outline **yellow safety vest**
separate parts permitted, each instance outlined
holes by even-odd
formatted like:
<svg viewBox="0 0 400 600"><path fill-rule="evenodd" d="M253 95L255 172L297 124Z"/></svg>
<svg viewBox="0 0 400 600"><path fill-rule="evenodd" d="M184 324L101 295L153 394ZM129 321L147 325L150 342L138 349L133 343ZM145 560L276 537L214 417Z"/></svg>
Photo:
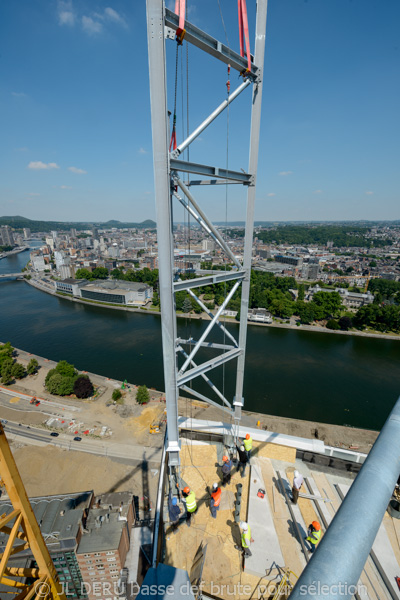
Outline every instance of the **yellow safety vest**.
<svg viewBox="0 0 400 600"><path fill-rule="evenodd" d="M247 532L242 531L241 539L242 547L244 548L248 548L250 547L251 537L251 531L249 525L248 528Z"/></svg>
<svg viewBox="0 0 400 600"><path fill-rule="evenodd" d="M320 539L321 535L321 530L317 531L313 531L311 535L307 537L307 541L315 545L317 545Z"/></svg>
<svg viewBox="0 0 400 600"><path fill-rule="evenodd" d="M251 437L249 438L251 439L244 439L244 446L246 451L250 451L252 448L252 443L253 441Z"/></svg>
<svg viewBox="0 0 400 600"><path fill-rule="evenodd" d="M185 498L186 502L187 511L191 513L195 511L197 507L195 495L194 491L191 491L188 495L186 499Z"/></svg>

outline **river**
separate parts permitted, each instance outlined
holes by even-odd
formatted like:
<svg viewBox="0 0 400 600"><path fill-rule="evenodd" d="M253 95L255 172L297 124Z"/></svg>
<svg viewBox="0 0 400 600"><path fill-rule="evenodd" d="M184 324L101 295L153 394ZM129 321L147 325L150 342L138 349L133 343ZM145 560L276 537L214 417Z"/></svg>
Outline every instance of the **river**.
<svg viewBox="0 0 400 600"><path fill-rule="evenodd" d="M248 337L244 397L247 410L293 418L380 430L400 392L400 342L389 340L258 326L248 327ZM10 341L14 346L53 360L65 359L80 369L163 390L163 379L160 316L152 314L129 313L75 303L42 292L21 281L0 281L0 341ZM234 392L234 363L227 363L224 376L209 372L211 379L221 386L225 385L226 398L231 399ZM29 259L29 252L19 254L0 260L0 273L19 272ZM197 340L206 325L203 321L179 319L178 328L182 338L191 335ZM208 395L209 389L201 380L193 383L199 391ZM198 362L211 356L204 351L199 351ZM230 330L237 332L237 324L228 324Z"/></svg>

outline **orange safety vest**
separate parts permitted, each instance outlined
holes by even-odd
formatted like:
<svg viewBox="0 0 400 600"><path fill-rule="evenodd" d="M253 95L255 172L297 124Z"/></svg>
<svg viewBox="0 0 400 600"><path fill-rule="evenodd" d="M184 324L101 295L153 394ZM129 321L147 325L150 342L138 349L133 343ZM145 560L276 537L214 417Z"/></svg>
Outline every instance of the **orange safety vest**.
<svg viewBox="0 0 400 600"><path fill-rule="evenodd" d="M221 494L222 494L221 488L218 487L216 491L211 494L212 497L214 501L214 506L217 507L219 506L221 498Z"/></svg>

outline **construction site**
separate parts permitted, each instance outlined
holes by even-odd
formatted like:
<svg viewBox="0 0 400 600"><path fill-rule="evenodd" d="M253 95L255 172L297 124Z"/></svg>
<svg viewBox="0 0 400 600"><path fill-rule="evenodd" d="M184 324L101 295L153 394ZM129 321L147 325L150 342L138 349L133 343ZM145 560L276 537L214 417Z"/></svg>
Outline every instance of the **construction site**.
<svg viewBox="0 0 400 600"><path fill-rule="evenodd" d="M174 12L161 0L147 0L147 29L159 268L165 404L146 409L130 423L140 445L159 436L162 457L154 472L153 487L157 487L155 505L135 506L132 491L122 487L129 479L128 469L121 468L119 480L101 494L87 490L66 499L62 488L50 500L37 495L30 501L0 423L0 471L4 494L0 518L0 598L16 600L67 600L69 595L54 563L63 559L74 583L73 599L93 600L165 598L200 600L314 598L371 600L400 599L400 399L396 404L369 453L332 446L317 438L284 434L257 426L244 412L247 403L244 394L247 318L249 299L266 36L267 0L249 3L254 14L249 17L245 0L238 0L239 51L199 28L189 22L186 0L176 0ZM178 123L179 104L189 83L180 72L187 73L188 46L205 58L204 75L210 63L219 61L226 84L225 99L209 97L204 101L210 114L193 128ZM244 190L245 240L243 257L236 256L224 238L223 229L214 225L200 206L196 191L219 189L228 207L230 185ZM189 263L177 269L174 252L174 208L184 208L189 258L191 225L201 228L225 256L227 269L196 274ZM249 155L247 172L239 165L231 168L228 151L230 103L247 94L249 113ZM189 148L221 114L227 118L226 153L217 166L189 158ZM188 317L187 338L178 337L175 294L183 292L209 314L211 320L197 341L191 335ZM240 323L237 339L226 325L224 311L240 288ZM214 314L208 309L201 296L208 286L219 286L223 300ZM224 365L230 360L236 364L235 392L233 398L226 398ZM192 416L194 400L212 407L219 416L208 420ZM149 476L147 462L143 460L141 473L148 500ZM66 542L59 542L60 532L77 547L67 555ZM106 466L99 476L106 478L112 461L98 457ZM168 54L166 44L172 45L173 54ZM106 577L118 585L113 590ZM55 543L57 552L48 550Z"/></svg>

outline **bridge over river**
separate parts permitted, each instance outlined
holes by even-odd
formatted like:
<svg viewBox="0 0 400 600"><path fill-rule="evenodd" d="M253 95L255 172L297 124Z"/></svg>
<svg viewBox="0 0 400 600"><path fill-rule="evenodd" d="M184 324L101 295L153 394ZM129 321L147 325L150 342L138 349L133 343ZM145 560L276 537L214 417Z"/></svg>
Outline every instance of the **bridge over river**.
<svg viewBox="0 0 400 600"><path fill-rule="evenodd" d="M20 273L12 273L0 274L0 282L1 280L10 279L23 279L23 273L19 272Z"/></svg>

